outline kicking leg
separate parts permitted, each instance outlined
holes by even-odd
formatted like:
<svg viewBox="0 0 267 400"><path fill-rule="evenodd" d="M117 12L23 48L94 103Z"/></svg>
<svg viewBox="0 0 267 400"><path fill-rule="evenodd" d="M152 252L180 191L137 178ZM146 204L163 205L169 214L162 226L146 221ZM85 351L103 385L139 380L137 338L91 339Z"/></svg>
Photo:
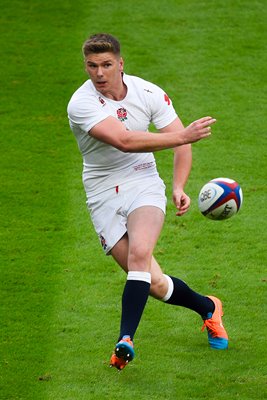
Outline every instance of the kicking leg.
<svg viewBox="0 0 267 400"><path fill-rule="evenodd" d="M170 304L186 307L198 313L204 321L203 327L207 327L209 344L214 349L227 349L228 345L228 335L222 324L222 318L223 314L222 307L220 300L212 296L203 296L193 290L183 281L177 278L163 274L159 265L152 255L151 264L151 279L150 294L155 298ZM127 272L128 238L126 234L118 244L120 248L120 252L114 252L113 256L120 266Z"/></svg>
<svg viewBox="0 0 267 400"><path fill-rule="evenodd" d="M205 319L210 312L213 313L214 309L214 304L210 298L201 295L194 291L184 282L180 279L163 274L161 268L154 257L152 255L150 268L151 276L150 295L169 304L181 306L191 309L201 315L201 317ZM112 251L112 255L117 262L125 271L127 274L128 270L127 260L128 258L128 247L129 243L127 234L117 243L116 248Z"/></svg>

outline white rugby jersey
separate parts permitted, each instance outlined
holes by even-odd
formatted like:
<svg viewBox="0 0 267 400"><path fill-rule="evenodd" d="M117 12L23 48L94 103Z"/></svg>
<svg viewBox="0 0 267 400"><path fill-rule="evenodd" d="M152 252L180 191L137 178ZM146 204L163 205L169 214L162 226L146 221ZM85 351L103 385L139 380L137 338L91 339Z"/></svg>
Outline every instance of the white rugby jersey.
<svg viewBox="0 0 267 400"><path fill-rule="evenodd" d="M107 98L96 90L91 80L87 80L72 96L68 105L68 115L70 126L77 140L79 148L83 158L83 181L87 197L119 185L126 181L135 180L139 177L158 175L155 160L153 153L125 153L90 136L90 130L97 124L109 116L113 116L122 122L128 130L135 130L148 131L149 124L153 123L158 130L173 122L177 116L171 101L164 91L156 85L137 77L123 74L123 80L127 87L127 95L123 100L117 101Z"/></svg>

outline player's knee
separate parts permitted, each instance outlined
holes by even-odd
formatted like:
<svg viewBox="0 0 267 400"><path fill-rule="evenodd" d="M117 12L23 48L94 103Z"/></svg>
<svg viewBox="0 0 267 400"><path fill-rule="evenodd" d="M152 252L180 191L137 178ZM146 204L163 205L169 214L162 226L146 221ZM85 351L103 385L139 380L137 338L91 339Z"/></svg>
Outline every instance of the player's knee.
<svg viewBox="0 0 267 400"><path fill-rule="evenodd" d="M145 245L141 244L131 248L129 251L128 260L128 266L129 270L135 270L133 269L140 270L150 270L151 261L152 253L151 249L150 249Z"/></svg>

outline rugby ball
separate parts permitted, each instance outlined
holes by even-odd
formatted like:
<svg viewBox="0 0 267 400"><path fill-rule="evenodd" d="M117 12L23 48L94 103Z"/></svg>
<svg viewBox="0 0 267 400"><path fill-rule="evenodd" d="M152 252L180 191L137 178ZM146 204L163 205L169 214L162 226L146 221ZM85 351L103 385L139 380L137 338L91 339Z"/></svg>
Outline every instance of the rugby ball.
<svg viewBox="0 0 267 400"><path fill-rule="evenodd" d="M242 204L243 198L242 190L239 184L235 181L231 179L225 178L217 178L210 181L204 185L200 191L198 199L198 206L201 213L206 217L215 220L222 220L227 219L235 215L239 210Z"/></svg>

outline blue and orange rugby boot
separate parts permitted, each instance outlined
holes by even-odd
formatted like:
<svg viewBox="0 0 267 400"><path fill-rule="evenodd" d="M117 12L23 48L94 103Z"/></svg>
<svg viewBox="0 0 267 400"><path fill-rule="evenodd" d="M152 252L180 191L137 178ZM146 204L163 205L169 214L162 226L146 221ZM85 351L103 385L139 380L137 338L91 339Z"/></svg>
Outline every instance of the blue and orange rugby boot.
<svg viewBox="0 0 267 400"><path fill-rule="evenodd" d="M114 352L111 357L110 362L110 367L115 367L120 371L133 359L135 354L134 351L133 347L133 342L129 336L123 336L123 338L116 344Z"/></svg>
<svg viewBox="0 0 267 400"><path fill-rule="evenodd" d="M206 326L208 335L208 340L211 348L219 350L224 350L228 348L228 336L222 322L222 318L223 314L222 305L221 301L217 298L213 296L207 296L212 300L215 306L215 309L213 313L208 313L207 317L204 321L203 327L201 328L203 332Z"/></svg>

